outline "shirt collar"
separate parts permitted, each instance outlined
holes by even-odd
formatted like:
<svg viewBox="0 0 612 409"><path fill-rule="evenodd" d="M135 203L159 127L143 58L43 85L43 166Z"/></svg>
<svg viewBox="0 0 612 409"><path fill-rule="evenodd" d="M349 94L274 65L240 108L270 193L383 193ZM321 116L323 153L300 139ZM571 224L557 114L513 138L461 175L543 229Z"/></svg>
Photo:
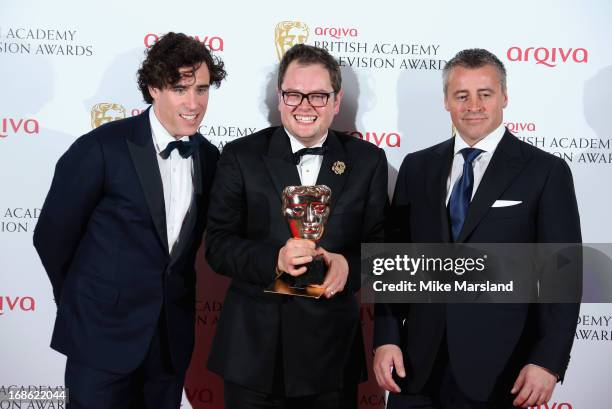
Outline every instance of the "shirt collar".
<svg viewBox="0 0 612 409"><path fill-rule="evenodd" d="M294 153L303 148L307 148L302 143L287 130L287 128L284 128L286 133L289 137L290 142L292 151L292 153ZM326 132L325 134L318 143L312 146L312 148L318 147L322 147L327 137L328 133Z"/></svg>
<svg viewBox="0 0 612 409"><path fill-rule="evenodd" d="M505 132L505 127L501 124L488 135L473 146L471 148L477 148L489 153L493 154L495 150L502 138ZM456 155L461 149L470 147L460 135L458 132L455 138L454 154Z"/></svg>
<svg viewBox="0 0 612 409"><path fill-rule="evenodd" d="M149 118L153 137L153 141L155 146L158 153L165 149L168 144L173 141L177 140L177 139L172 136L161 123L157 117L153 106L152 105L149 111ZM183 136L178 140L184 141L189 141L189 136Z"/></svg>

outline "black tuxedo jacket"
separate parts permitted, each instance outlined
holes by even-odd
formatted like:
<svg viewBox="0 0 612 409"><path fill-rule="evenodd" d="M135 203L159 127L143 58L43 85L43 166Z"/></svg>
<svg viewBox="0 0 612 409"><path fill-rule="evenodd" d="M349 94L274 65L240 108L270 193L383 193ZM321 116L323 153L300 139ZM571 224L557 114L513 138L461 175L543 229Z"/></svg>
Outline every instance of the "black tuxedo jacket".
<svg viewBox="0 0 612 409"><path fill-rule="evenodd" d="M568 364L579 308L578 304L410 304L381 304L376 306L374 345L398 344L403 350L407 376L403 389L413 394L421 390L429 376L445 332L450 364L459 385L468 396L478 400L487 400L499 385L507 395L522 365L530 363L545 367L562 377ZM497 148L470 205L458 242L487 243L581 243L579 217L571 173L564 161L519 140L506 131ZM447 180L452 165L454 143L453 138L435 146L407 155L400 169L388 224L389 242L437 243L452 242L448 214L445 203ZM521 200L521 204L507 207L491 207L496 200Z"/></svg>
<svg viewBox="0 0 612 409"><path fill-rule="evenodd" d="M144 358L160 319L160 311L164 311L173 365L177 371L186 371L193 350L194 329L195 280L194 261L204 231L210 188L220 152L211 144L205 141L193 157L194 181L194 197L177 242L170 254L168 249L163 188L147 111L138 116L106 124L79 138L58 161L53 181L34 233L34 243L51 282L58 309L51 346L58 351L84 364L111 372L126 373L136 368Z"/></svg>
<svg viewBox="0 0 612 409"><path fill-rule="evenodd" d="M324 156L317 183L329 186L332 190L331 211L320 246L329 251L343 254L349 263L349 277L344 291L329 299L316 299L269 294L262 291L273 282L279 250L291 236L287 222L281 212L283 187L290 185L301 185L287 134L282 127L266 129L225 145L212 191L213 198L209 212L206 257L214 271L232 278L224 303L208 363L209 369L221 375L225 380L260 391L282 393L288 396L301 396L339 389L345 385L365 379L365 365L358 303L353 294L360 288L360 242L384 240L384 213L387 200L387 164L384 151L371 144L345 134L329 131L326 142L328 149ZM332 165L338 161L347 166L342 174L332 172Z"/></svg>

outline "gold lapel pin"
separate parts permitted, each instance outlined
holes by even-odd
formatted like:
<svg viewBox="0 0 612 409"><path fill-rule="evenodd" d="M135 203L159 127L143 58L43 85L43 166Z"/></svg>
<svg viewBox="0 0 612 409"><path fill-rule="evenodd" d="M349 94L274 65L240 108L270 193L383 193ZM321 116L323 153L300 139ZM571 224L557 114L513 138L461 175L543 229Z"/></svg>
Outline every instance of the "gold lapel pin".
<svg viewBox="0 0 612 409"><path fill-rule="evenodd" d="M335 174L339 175L343 174L346 168L346 166L344 162L340 161L335 161L332 166L332 170Z"/></svg>

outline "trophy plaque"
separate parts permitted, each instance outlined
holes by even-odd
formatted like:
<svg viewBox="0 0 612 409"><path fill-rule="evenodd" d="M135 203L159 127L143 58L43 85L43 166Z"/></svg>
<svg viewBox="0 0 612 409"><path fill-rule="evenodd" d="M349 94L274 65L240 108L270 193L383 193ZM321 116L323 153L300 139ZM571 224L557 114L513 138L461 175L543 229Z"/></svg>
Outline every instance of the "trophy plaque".
<svg viewBox="0 0 612 409"><path fill-rule="evenodd" d="M330 212L331 189L324 185L315 185L313 186L288 186L283 190L282 201L282 213L286 218L293 238L309 239L317 243L323 235ZM322 256L316 256L313 261L304 265L307 269L306 273L295 277L280 271L274 283L265 291L269 292L318 298L324 293L326 289L322 286L327 270L327 266Z"/></svg>

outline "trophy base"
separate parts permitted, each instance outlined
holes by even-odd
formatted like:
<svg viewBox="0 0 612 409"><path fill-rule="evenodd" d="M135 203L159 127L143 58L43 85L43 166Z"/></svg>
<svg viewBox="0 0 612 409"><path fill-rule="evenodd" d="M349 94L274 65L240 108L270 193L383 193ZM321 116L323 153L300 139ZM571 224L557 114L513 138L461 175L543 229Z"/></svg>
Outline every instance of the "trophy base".
<svg viewBox="0 0 612 409"><path fill-rule="evenodd" d="M286 282L282 279L278 277L268 288L264 289L264 292L269 293L285 295L298 296L319 299L325 292L325 287L318 285L309 285L305 287L292 287Z"/></svg>
<svg viewBox="0 0 612 409"><path fill-rule="evenodd" d="M288 283L290 287L303 288L310 286L321 286L324 282L327 269L323 256L319 255L314 258L312 262L302 265L308 267L305 273L299 276L295 277L286 274L282 276L287 276L285 279Z"/></svg>
<svg viewBox="0 0 612 409"><path fill-rule="evenodd" d="M266 292L315 298L320 298L324 293L326 288L321 285L324 281L327 268L322 256L318 256L311 262L306 264L307 270L304 274L294 277L288 274L284 273L273 282L269 287L264 290Z"/></svg>

